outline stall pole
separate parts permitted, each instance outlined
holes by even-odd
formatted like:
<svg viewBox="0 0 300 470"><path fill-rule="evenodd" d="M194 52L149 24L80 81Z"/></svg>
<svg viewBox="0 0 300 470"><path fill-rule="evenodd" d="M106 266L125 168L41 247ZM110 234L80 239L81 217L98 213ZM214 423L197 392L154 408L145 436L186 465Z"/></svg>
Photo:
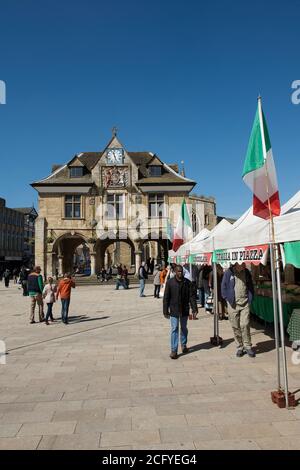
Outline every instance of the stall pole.
<svg viewBox="0 0 300 470"><path fill-rule="evenodd" d="M281 375L280 352L279 335L278 320L277 299L276 278L275 269L274 254L274 250L273 245L274 244L270 243L270 254L271 268L272 290L273 303L274 319L274 325L275 343L276 351L277 373L277 384L278 390L281 390Z"/></svg>
<svg viewBox="0 0 300 470"><path fill-rule="evenodd" d="M213 304L214 314L214 336L210 338L210 340L211 344L217 346L222 345L223 341L223 340L219 335L219 320L218 289L218 284L217 267L217 263L213 262L213 273L214 295L214 300Z"/></svg>
<svg viewBox="0 0 300 470"><path fill-rule="evenodd" d="M275 254L276 270L277 284L278 300L279 320L280 328L281 344L282 360L284 383L285 407L289 408L290 405L293 406L295 405L295 399L294 395L289 393L288 388L287 364L286 359L285 338L283 318L282 301L281 283L280 274L280 261L279 256L278 247L279 246L275 245Z"/></svg>
<svg viewBox="0 0 300 470"><path fill-rule="evenodd" d="M281 343L282 361L284 384L285 391L279 390L271 393L272 401L280 407L288 407L295 404L295 399L294 395L288 392L288 384L287 369L285 345L284 328L283 322L282 299L280 271L280 262L277 244L275 242L275 232L273 216L270 201L269 178L267 162L267 154L266 149L265 134L264 130L261 98L259 95L258 100L258 107L260 126L265 166L265 181L268 200L269 219L270 221L269 227L270 233L270 244L274 244L275 260L275 268L277 283L278 307L279 314L280 336ZM275 309L274 314L275 316ZM274 322L275 324L275 317Z"/></svg>

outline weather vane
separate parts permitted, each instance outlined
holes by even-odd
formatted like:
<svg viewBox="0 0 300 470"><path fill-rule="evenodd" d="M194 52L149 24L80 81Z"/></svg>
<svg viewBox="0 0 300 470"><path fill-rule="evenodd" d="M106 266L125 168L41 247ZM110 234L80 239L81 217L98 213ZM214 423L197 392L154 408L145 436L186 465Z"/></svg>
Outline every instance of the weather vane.
<svg viewBox="0 0 300 470"><path fill-rule="evenodd" d="M115 125L112 129L112 134L114 137L118 134L117 133L118 130L116 126Z"/></svg>

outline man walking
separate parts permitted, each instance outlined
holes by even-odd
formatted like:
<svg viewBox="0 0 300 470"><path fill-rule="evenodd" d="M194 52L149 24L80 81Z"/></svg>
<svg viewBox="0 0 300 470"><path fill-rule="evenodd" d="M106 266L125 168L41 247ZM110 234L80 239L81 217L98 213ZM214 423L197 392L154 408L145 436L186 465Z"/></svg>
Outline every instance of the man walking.
<svg viewBox="0 0 300 470"><path fill-rule="evenodd" d="M163 303L163 313L166 318L171 320L171 350L170 359L177 359L178 355L177 353L178 349L179 335L179 323L181 328L181 345L182 353L184 354L188 352L187 343L188 331L187 326L187 322L189 315L189 309L191 305L193 315L198 312L196 296L195 290L193 289L190 281L183 276L183 267L179 265L175 269L175 277L167 281L164 294Z"/></svg>
<svg viewBox="0 0 300 470"><path fill-rule="evenodd" d="M236 263L235 265L230 267L224 274L221 286L221 291L222 297L227 301L229 319L232 327L237 348L236 357L242 357L246 352L249 357L255 357L255 353L252 347L250 331L250 313L249 304L251 303L254 293L253 283L250 271L245 267L245 263L240 264Z"/></svg>
<svg viewBox="0 0 300 470"><path fill-rule="evenodd" d="M145 262L142 262L142 263L139 269L138 274L139 279L140 283L140 297L145 297L144 292L145 286L145 282L148 277L147 270L146 272L145 266Z"/></svg>
<svg viewBox="0 0 300 470"><path fill-rule="evenodd" d="M8 268L4 271L3 278L4 276L5 287L8 288L9 286L10 278L11 274L9 269Z"/></svg>
<svg viewBox="0 0 300 470"><path fill-rule="evenodd" d="M68 324L68 317L69 309L71 294L71 289L76 287L75 286L75 281L71 278L71 274L70 273L66 273L65 275L64 273L64 278L60 281L57 290L56 299L60 296L61 300L62 308L61 312L62 322L66 324Z"/></svg>
<svg viewBox="0 0 300 470"><path fill-rule="evenodd" d="M43 300L42 294L44 285L43 284L43 278L41 274L41 270L40 266L36 266L33 270L28 276L27 281L27 289L28 293L31 298L31 307L30 322L31 324L35 323L35 310L36 304L38 305L39 319L40 323L44 321Z"/></svg>

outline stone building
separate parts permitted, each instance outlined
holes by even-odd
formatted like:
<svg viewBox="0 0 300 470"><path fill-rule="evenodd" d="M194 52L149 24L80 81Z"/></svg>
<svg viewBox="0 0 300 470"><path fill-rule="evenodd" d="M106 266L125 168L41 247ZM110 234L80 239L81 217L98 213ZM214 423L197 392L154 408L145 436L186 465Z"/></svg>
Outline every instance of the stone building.
<svg viewBox="0 0 300 470"><path fill-rule="evenodd" d="M168 251L171 247L171 231L176 225L183 197L185 197L191 213L195 233L205 226L211 229L216 223L214 199L189 195L196 182L179 173L177 165L164 163L157 155L150 152L131 152L126 150L114 132L112 138L104 150L100 152L86 152L76 155L64 165L54 165L51 174L47 177L31 184L39 192L39 214L35 225L36 235L35 252L36 264L41 265L45 275L73 271L74 261L88 251L87 261L90 265L91 274L98 272L101 267L121 262L127 265L133 273L143 260L151 257L159 261L166 260Z"/></svg>
<svg viewBox="0 0 300 470"><path fill-rule="evenodd" d="M6 203L5 199L0 198L0 270L3 270L7 267L11 268L18 267L22 264L23 258L24 230L24 223L23 216L21 213L14 209L6 207Z"/></svg>
<svg viewBox="0 0 300 470"><path fill-rule="evenodd" d="M35 247L35 221L38 215L34 207L17 208L13 209L19 212L23 215L24 222L24 233L23 254L23 260L26 265L34 265Z"/></svg>

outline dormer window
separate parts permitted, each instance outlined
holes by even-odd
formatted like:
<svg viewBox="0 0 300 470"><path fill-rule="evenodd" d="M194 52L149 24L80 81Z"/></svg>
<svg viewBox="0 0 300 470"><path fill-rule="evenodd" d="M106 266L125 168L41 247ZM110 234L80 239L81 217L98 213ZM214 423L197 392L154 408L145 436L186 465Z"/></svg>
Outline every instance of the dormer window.
<svg viewBox="0 0 300 470"><path fill-rule="evenodd" d="M148 167L149 173L149 175L154 177L161 176L162 174L162 167L159 165L152 165Z"/></svg>
<svg viewBox="0 0 300 470"><path fill-rule="evenodd" d="M84 176L84 167L71 167L70 170L70 178L78 178Z"/></svg>

